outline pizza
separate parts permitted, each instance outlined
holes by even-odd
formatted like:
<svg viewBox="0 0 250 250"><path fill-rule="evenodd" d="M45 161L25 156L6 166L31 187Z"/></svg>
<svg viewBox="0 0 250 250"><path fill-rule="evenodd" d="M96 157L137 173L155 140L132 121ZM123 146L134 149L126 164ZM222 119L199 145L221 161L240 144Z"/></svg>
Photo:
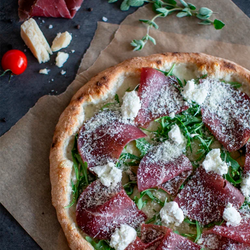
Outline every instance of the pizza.
<svg viewBox="0 0 250 250"><path fill-rule="evenodd" d="M147 249L250 249L250 72L242 67L230 61L204 54L194 53L166 53L129 59L100 73L78 90L61 116L55 130L50 153L50 176L52 187L52 202L71 249L114 249L118 250Z"/></svg>

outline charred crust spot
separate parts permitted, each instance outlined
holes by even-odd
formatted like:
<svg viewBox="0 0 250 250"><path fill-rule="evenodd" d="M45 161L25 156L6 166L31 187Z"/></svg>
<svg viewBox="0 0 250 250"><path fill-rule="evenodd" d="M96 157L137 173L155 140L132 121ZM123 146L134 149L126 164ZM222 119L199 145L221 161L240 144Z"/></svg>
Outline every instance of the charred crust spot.
<svg viewBox="0 0 250 250"><path fill-rule="evenodd" d="M82 95L77 98L78 101L82 101L83 100L83 96Z"/></svg>
<svg viewBox="0 0 250 250"><path fill-rule="evenodd" d="M98 81L96 82L96 86L101 87L102 85L102 83Z"/></svg>
<svg viewBox="0 0 250 250"><path fill-rule="evenodd" d="M162 64L161 60L157 60L156 63L157 65L161 65Z"/></svg>
<svg viewBox="0 0 250 250"><path fill-rule="evenodd" d="M106 78L108 77L104 76L100 79L106 81L108 79Z"/></svg>
<svg viewBox="0 0 250 250"><path fill-rule="evenodd" d="M231 63L227 62L223 62L223 67L228 68L228 69L236 71L236 69L235 65L234 65Z"/></svg>
<svg viewBox="0 0 250 250"><path fill-rule="evenodd" d="M57 139L56 137L53 141L52 146L50 147L54 148L56 145L58 140Z"/></svg>

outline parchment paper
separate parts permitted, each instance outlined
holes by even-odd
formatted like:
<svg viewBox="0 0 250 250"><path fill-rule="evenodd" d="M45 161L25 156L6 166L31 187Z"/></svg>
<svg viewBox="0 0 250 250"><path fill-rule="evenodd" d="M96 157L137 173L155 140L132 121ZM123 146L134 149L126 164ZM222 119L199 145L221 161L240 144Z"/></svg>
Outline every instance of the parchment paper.
<svg viewBox="0 0 250 250"><path fill-rule="evenodd" d="M109 33L109 24L99 24L95 37L101 37L91 43L91 48L82 62L82 66L75 80L61 96L48 96L41 98L35 106L10 131L0 138L0 163L2 167L0 171L1 199L3 204L16 219L43 249L68 249L65 239L57 221L54 209L51 204L49 174L49 150L55 125L59 116L77 89L93 76L102 70L123 60L135 56L149 55L153 53L171 51L187 51L204 52L232 60L250 69L250 64L246 57L250 54L249 39L250 21L230 0L222 0L218 1L192 0L194 4L205 5L218 12L220 17L227 25L224 31L216 31L211 27L197 26L194 20L189 18L184 21L174 17L163 18L158 21L161 31L152 30L151 34L157 39L157 46L147 45L141 52L132 52L129 44L132 39L140 39L145 33L145 28L138 23L139 18L148 18L152 13L149 6L141 8L133 14L127 17L116 33L111 43L100 55L96 61L87 71L81 72L88 67L87 60L95 60L101 49L105 48L103 36L107 37L106 41L109 42L116 27ZM103 25L106 29L105 34L101 35ZM237 23L231 20L237 18Z"/></svg>

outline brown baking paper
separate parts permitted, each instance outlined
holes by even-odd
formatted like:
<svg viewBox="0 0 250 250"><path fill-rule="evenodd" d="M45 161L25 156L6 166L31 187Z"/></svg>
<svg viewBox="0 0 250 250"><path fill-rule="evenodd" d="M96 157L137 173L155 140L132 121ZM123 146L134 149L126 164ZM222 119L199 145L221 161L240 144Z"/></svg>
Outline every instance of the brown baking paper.
<svg viewBox="0 0 250 250"><path fill-rule="evenodd" d="M146 33L145 27L138 22L139 17L146 19L153 15L149 5L141 8L133 14L127 17L116 33L111 43L100 55L94 64L86 71L77 75L75 80L61 96L48 96L41 98L35 106L10 131L0 138L1 151L0 165L4 167L0 171L1 193L1 200L3 204L16 219L43 249L67 249L66 241L57 221L55 211L51 204L49 173L49 150L52 139L54 128L60 114L67 105L74 92L91 77L106 68L134 56L148 55L154 53L170 51L203 52L232 60L250 69L250 64L245 57L250 53L249 38L246 34L250 27L250 20L229 0L212 1L195 0L191 1L199 6L204 5L219 12L219 17L227 24L223 31L217 31L210 27L198 26L196 21L191 18L181 20L173 16L159 19L158 23L161 31L152 30L151 35L157 39L157 46L148 43L141 52L132 52L129 44L132 39L139 39ZM94 47L83 60L82 65L89 60L95 60L103 44L103 36L99 35L100 40L95 40ZM113 31L108 34L107 42L112 37ZM102 31L100 24L95 37ZM81 70L87 69L88 65L84 65ZM237 17L237 23L233 21Z"/></svg>

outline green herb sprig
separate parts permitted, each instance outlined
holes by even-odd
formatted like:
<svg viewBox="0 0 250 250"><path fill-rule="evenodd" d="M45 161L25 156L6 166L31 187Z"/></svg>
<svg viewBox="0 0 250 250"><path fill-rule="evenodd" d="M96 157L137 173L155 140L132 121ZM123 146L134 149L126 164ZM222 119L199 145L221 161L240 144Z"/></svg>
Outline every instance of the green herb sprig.
<svg viewBox="0 0 250 250"><path fill-rule="evenodd" d="M119 168L121 168L123 166L138 166L140 162L141 158L142 157L139 157L130 153L122 153L119 158L118 162L116 163L116 167Z"/></svg>
<svg viewBox="0 0 250 250"><path fill-rule="evenodd" d="M145 156L152 147L153 147L152 144L151 144L144 138L139 138L141 139L136 139L136 146L139 150L141 154L140 153L140 157L141 157Z"/></svg>
<svg viewBox="0 0 250 250"><path fill-rule="evenodd" d="M104 240L96 241L91 238L92 237L86 236L85 239L95 248L93 249L100 250L114 250L114 248L111 248L108 243L108 242Z"/></svg>
<svg viewBox="0 0 250 250"><path fill-rule="evenodd" d="M127 11L131 7L139 7L146 3L151 3L153 11L157 14L151 19L140 19L141 22L146 24L147 28L146 35L141 38L142 39L136 40L136 39L131 42L131 44L134 48L134 52L142 49L149 40L155 45L157 41L153 37L149 35L150 28L158 29L159 28L155 20L161 17L161 18L169 16L170 14L177 13L176 15L178 18L187 17L195 17L200 20L199 24L204 25L213 25L215 29L220 30L226 25L222 21L217 19L211 21L211 18L214 13L212 10L206 7L201 7L198 11L196 6L183 0L179 0L179 5L176 0L164 0L166 1L160 0L123 0L120 9L123 11ZM107 2L112 3L117 2L117 0L110 0Z"/></svg>
<svg viewBox="0 0 250 250"><path fill-rule="evenodd" d="M120 105L119 95L118 97L117 93L114 98L115 100L115 102L109 103L107 103L103 106L102 107L100 110L102 111L110 108L110 106L113 106Z"/></svg>
<svg viewBox="0 0 250 250"><path fill-rule="evenodd" d="M194 221L190 220L187 218L185 218L184 221L185 222L191 225L196 227L196 234L180 234L183 236L191 239L195 241L193 242L197 242L200 238L202 233L202 229L200 223L198 221Z"/></svg>

